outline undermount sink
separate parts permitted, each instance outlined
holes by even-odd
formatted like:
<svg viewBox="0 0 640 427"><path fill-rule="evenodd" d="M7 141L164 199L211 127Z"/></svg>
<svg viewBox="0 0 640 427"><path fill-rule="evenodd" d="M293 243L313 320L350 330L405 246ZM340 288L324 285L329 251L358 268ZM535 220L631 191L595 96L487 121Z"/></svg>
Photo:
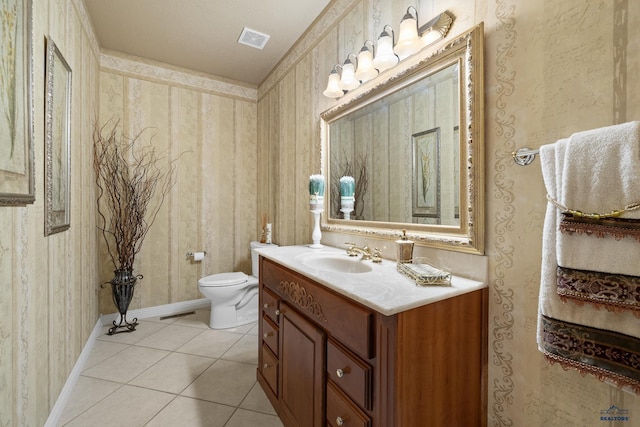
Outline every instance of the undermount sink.
<svg viewBox="0 0 640 427"><path fill-rule="evenodd" d="M353 274L356 273L364 273L372 271L372 267L368 264L360 261L360 258L350 257L346 254L328 253L306 253L298 256L297 259L304 265L308 267L328 272L347 273Z"/></svg>

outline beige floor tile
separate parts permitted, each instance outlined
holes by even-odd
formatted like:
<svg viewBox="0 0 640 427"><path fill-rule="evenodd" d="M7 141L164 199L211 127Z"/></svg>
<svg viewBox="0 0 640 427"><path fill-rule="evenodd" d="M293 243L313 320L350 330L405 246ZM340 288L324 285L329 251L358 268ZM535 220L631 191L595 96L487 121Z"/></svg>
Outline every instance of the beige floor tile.
<svg viewBox="0 0 640 427"><path fill-rule="evenodd" d="M171 324L139 341L136 345L139 346L148 347L172 351L183 345L197 335L202 332L201 330L196 328L176 325Z"/></svg>
<svg viewBox="0 0 640 427"><path fill-rule="evenodd" d="M69 397L67 404L60 418L58 425L63 425L79 415L91 407L122 386L122 384L113 382L81 376L80 375Z"/></svg>
<svg viewBox="0 0 640 427"><path fill-rule="evenodd" d="M223 360L218 360L210 367L182 392L181 395L210 401L229 405L238 406L245 398L256 382L256 369L255 365Z"/></svg>
<svg viewBox="0 0 640 427"><path fill-rule="evenodd" d="M68 427L80 427L95 426L104 427L143 426L173 399L175 395L147 389L125 385L114 393L113 393L67 424Z"/></svg>
<svg viewBox="0 0 640 427"><path fill-rule="evenodd" d="M277 416L259 413L242 409L238 409L233 415L225 427L254 427L258 426L263 427L282 427L283 425Z"/></svg>
<svg viewBox="0 0 640 427"><path fill-rule="evenodd" d="M184 397L178 396L147 424L145 427L173 427L177 426L200 427L223 427L236 409L230 406Z"/></svg>
<svg viewBox="0 0 640 427"><path fill-rule="evenodd" d="M172 353L130 381L129 384L177 394L178 394L190 384L203 372L216 361L213 359L200 356L178 353Z"/></svg>
<svg viewBox="0 0 640 427"><path fill-rule="evenodd" d="M227 351L221 356L221 359L237 361L237 362L252 363L257 365L258 361L258 339L257 335L245 335Z"/></svg>
<svg viewBox="0 0 640 427"><path fill-rule="evenodd" d="M248 324L242 325L232 328L223 329L223 331L228 332L232 332L244 334L248 333L256 324L257 323L253 322Z"/></svg>
<svg viewBox="0 0 640 427"><path fill-rule="evenodd" d="M168 351L154 349L132 346L110 357L98 364L84 371L83 375L122 383L126 383L144 371L169 354Z"/></svg>
<svg viewBox="0 0 640 427"><path fill-rule="evenodd" d="M184 326L194 327L202 329L209 329L210 314L210 310L199 309L201 310L195 310L195 314L189 315L184 316L177 318L174 324Z"/></svg>
<svg viewBox="0 0 640 427"><path fill-rule="evenodd" d="M138 325L134 331L130 332L123 332L112 335L106 335L110 325L105 325L103 328L103 334L98 337L98 340L122 343L123 344L135 344L150 335L166 327L166 324L155 322L145 322L144 320L140 320Z"/></svg>
<svg viewBox="0 0 640 427"><path fill-rule="evenodd" d="M216 358L220 357L224 353L244 335L240 334L208 329L193 338L185 344L177 349L178 352Z"/></svg>
<svg viewBox="0 0 640 427"><path fill-rule="evenodd" d="M253 387L249 393L240 405L240 408L261 412L276 415L276 413L274 409L260 385L256 383Z"/></svg>
<svg viewBox="0 0 640 427"><path fill-rule="evenodd" d="M164 316L146 317L145 316L144 321L156 322L166 324L170 324L175 323L178 318L179 317L169 317L162 315Z"/></svg>
<svg viewBox="0 0 640 427"><path fill-rule="evenodd" d="M252 324L251 325L251 329L246 333L249 335L258 335L259 331L258 324L257 322Z"/></svg>
<svg viewBox="0 0 640 427"><path fill-rule="evenodd" d="M129 347L129 344L124 344L106 341L99 340L95 340L90 353L82 369L87 369L95 365L120 352Z"/></svg>

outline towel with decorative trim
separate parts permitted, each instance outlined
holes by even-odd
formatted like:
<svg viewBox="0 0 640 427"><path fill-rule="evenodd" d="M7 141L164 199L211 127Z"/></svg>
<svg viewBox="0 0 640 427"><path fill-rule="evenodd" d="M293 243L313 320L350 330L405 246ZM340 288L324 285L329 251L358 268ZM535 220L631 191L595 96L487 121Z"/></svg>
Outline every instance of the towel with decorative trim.
<svg viewBox="0 0 640 427"><path fill-rule="evenodd" d="M640 323L633 305L640 306L640 301L634 293L640 294L637 280L640 275L640 244L634 237L634 224L625 224L621 226L611 218L585 217L579 213L568 219L557 206L586 213L608 213L640 201L640 122L630 122L625 124L578 133L540 149L543 177L550 201L547 205L543 235L543 253L539 304L538 347L550 361L590 373L605 381L640 394L640 365L635 361L640 360ZM621 213L615 220L640 218L640 210ZM611 298L598 299L600 295L608 295L607 288L621 290ZM576 223L586 226L581 231L568 229Z"/></svg>
<svg viewBox="0 0 640 427"><path fill-rule="evenodd" d="M576 133L571 136L565 146L564 160L556 200L568 209L589 213L605 214L640 201L640 122L635 121L619 125ZM593 238L599 236L596 225L603 227L602 221L593 221L599 223L593 225L595 235L587 232L559 233L555 236L558 250L558 265L568 268L640 276L640 246L634 237L617 239L614 234L601 234L602 238ZM623 212L618 218L622 220L640 218L640 209L629 212ZM624 223L616 227L625 235ZM561 221L560 225L567 231L567 221ZM615 230L614 221L609 221L608 226ZM582 225L589 225L584 221Z"/></svg>

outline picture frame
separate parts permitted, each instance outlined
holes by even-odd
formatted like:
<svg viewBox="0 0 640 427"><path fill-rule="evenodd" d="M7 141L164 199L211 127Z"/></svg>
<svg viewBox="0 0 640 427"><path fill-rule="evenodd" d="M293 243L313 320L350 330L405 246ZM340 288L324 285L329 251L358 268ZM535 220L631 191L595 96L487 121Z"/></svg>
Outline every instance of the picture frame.
<svg viewBox="0 0 640 427"><path fill-rule="evenodd" d="M72 71L62 54L51 37L47 37L46 44L46 78L45 135L45 232L46 236L64 231L70 228L70 136L71 104L71 81Z"/></svg>
<svg viewBox="0 0 640 427"><path fill-rule="evenodd" d="M0 206L23 206L35 202L34 143L33 134L33 103L32 12L32 0L0 0L0 202Z"/></svg>
<svg viewBox="0 0 640 427"><path fill-rule="evenodd" d="M413 155L412 170L412 195L413 193L412 213L413 217L426 217L439 219L441 215L440 196L440 127L413 134L412 137Z"/></svg>

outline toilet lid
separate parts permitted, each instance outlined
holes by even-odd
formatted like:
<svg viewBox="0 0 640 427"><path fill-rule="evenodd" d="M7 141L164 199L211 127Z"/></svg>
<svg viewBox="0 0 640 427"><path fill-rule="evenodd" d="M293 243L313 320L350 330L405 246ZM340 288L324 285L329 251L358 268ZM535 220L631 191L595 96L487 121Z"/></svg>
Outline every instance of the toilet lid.
<svg viewBox="0 0 640 427"><path fill-rule="evenodd" d="M203 278L198 282L202 286L214 286L219 287L235 285L243 283L247 281L248 277L245 273L241 272L232 272L228 273L222 273L211 275Z"/></svg>

